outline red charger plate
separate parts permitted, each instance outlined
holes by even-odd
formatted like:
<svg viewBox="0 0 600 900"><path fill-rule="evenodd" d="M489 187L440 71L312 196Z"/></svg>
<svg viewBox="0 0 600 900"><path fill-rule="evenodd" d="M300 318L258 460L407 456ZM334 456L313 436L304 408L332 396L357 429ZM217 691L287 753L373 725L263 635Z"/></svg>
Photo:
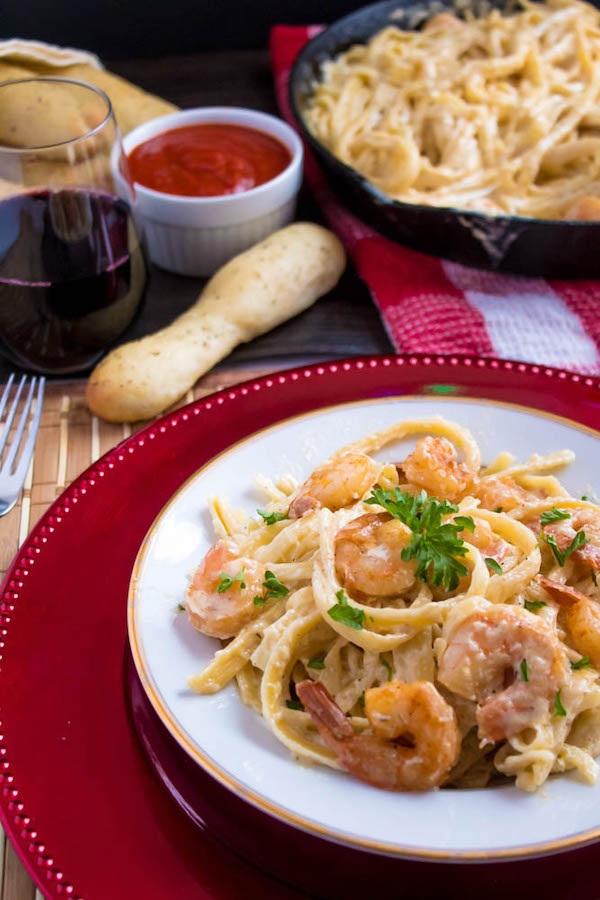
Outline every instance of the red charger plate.
<svg viewBox="0 0 600 900"><path fill-rule="evenodd" d="M130 574L141 541L158 512L183 481L214 455L245 436L285 418L331 404L396 394L457 394L501 400L540 408L600 430L600 380L524 363L465 357L413 357L364 358L300 368L248 382L198 401L162 419L118 446L78 478L40 521L14 561L3 584L0 611L2 730L0 741L0 819L28 869L46 896L112 900L121 898L219 900L242 897L290 900L296 895L214 841L212 834L287 880L312 884L320 896L349 897L371 886L385 896L447 897L476 886L489 897L530 896L544 888L553 898L596 898L595 874L600 857L597 845L542 859L480 866L396 861L339 847L286 826L240 801L204 773L196 770L153 715L128 660L126 629L126 601ZM133 725L134 720L158 778L147 761Z"/></svg>

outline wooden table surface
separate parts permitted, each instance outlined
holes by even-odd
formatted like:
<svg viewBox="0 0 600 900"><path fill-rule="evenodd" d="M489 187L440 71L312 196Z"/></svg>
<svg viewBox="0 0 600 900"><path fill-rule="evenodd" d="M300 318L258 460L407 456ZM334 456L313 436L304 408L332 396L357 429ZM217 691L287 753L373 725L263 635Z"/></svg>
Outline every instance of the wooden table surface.
<svg viewBox="0 0 600 900"><path fill-rule="evenodd" d="M300 362L358 354L390 352L391 345L367 291L350 266L337 287L309 310L271 332L238 348L195 388L195 396L263 371L287 367ZM236 51L173 56L155 59L107 61L110 70L183 107L214 105L236 105L277 113L267 51ZM24 522L31 527L46 506L62 488L90 463L94 452L104 452L126 434L119 427L98 425L85 418L82 381L61 381L48 386L49 415L56 417L56 435L62 435L61 446L52 457L52 464L57 470L48 482L34 483L31 498L26 490L26 504L32 503L32 515L24 519L22 505L0 522L0 568L5 571L23 536ZM140 337L165 325L194 302L204 282L200 279L184 278L153 268L145 306L140 316L122 340ZM41 897L7 841L3 868L0 854L1 900L32 900ZM300 196L298 218L320 220L319 213L307 193ZM14 368L0 358L0 382ZM77 428L93 435L82 441L76 438ZM85 900L121 900L114 897ZM70 433L73 437L70 442L64 437Z"/></svg>

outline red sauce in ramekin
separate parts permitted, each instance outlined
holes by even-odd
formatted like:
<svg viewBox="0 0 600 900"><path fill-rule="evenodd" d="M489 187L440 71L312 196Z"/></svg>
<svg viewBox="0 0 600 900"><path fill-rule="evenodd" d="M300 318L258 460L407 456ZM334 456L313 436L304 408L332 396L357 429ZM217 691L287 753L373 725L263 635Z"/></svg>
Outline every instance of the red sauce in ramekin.
<svg viewBox="0 0 600 900"><path fill-rule="evenodd" d="M173 129L160 133L134 148L128 157L130 172L135 182L160 192L183 196L217 196L243 192L268 182L281 173L291 162L291 154L287 147L271 135L251 127L222 123L200 123Z"/></svg>

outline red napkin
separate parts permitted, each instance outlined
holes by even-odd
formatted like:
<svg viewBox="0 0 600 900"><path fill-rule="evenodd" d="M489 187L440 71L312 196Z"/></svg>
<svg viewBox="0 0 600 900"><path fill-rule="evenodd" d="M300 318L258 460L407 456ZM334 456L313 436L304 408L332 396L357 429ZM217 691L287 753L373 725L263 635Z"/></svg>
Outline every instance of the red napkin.
<svg viewBox="0 0 600 900"><path fill-rule="evenodd" d="M337 200L311 154L306 151L305 176L330 226L341 238L361 277L369 288L397 352L443 354L460 353L495 356L566 368L588 374L600 374L600 283L588 280L552 281L503 275L474 269L412 251L380 235L358 219ZM271 33L271 55L279 106L287 122L293 124L287 93L289 75L294 59L308 40L320 31L322 26L275 26Z"/></svg>

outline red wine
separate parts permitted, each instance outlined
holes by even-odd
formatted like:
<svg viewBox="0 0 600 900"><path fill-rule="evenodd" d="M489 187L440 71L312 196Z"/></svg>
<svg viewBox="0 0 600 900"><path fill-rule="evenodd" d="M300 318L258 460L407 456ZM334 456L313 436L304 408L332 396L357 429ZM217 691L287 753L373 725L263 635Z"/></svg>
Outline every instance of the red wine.
<svg viewBox="0 0 600 900"><path fill-rule="evenodd" d="M67 373L88 369L127 328L141 304L147 280L146 262L128 205L122 200L109 194L74 188L57 191L43 191L12 196L0 202L0 350L20 367L51 373Z"/></svg>

